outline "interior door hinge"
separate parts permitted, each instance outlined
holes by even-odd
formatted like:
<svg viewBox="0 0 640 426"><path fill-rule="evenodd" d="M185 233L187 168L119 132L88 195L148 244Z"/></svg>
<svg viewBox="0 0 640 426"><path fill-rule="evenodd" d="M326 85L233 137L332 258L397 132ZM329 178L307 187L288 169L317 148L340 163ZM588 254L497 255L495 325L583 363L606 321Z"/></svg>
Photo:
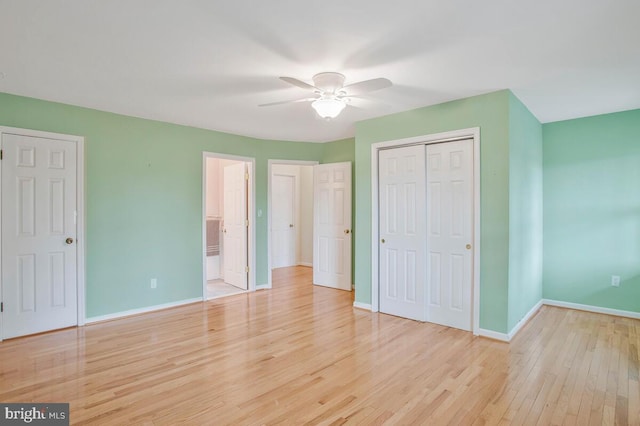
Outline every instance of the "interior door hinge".
<svg viewBox="0 0 640 426"><path fill-rule="evenodd" d="M249 220L246 220L245 223L246 227L250 226L249 225Z"/></svg>
<svg viewBox="0 0 640 426"><path fill-rule="evenodd" d="M247 180L248 182L249 178L249 173L245 173L245 180Z"/></svg>
<svg viewBox="0 0 640 426"><path fill-rule="evenodd" d="M0 160L4 159L3 158L3 151L4 150L0 149Z"/></svg>
<svg viewBox="0 0 640 426"><path fill-rule="evenodd" d="M248 273L249 271L249 266L245 266L245 272Z"/></svg>
<svg viewBox="0 0 640 426"><path fill-rule="evenodd" d="M0 302L0 313L4 312L3 311L3 302Z"/></svg>

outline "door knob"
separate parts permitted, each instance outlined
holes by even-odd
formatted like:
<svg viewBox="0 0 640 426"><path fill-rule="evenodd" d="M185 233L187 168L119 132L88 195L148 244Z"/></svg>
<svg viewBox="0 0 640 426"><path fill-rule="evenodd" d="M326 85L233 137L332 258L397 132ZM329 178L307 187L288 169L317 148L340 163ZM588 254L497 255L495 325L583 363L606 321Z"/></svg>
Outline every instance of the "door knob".
<svg viewBox="0 0 640 426"><path fill-rule="evenodd" d="M72 244L74 241L74 239L70 237L68 238L66 238L65 242L67 242L65 243L69 245Z"/></svg>
<svg viewBox="0 0 640 426"><path fill-rule="evenodd" d="M345 234L349 234L350 232L350 230L349 229L345 229L344 232Z"/></svg>
<svg viewBox="0 0 640 426"><path fill-rule="evenodd" d="M471 247L471 244L467 244L466 247L466 249L469 249L467 250L471 249L472 245Z"/></svg>
<svg viewBox="0 0 640 426"><path fill-rule="evenodd" d="M292 228L293 228L294 225L293 224L289 224L289 227Z"/></svg>
<svg viewBox="0 0 640 426"><path fill-rule="evenodd" d="M385 239L381 239L381 243L385 244L383 243L385 243Z"/></svg>

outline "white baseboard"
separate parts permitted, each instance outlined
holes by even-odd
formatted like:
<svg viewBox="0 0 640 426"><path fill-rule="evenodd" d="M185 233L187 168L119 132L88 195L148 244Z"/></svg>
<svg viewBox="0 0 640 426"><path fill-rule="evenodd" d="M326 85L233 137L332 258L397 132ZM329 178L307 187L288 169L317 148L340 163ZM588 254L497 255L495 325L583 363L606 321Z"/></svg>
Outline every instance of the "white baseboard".
<svg viewBox="0 0 640 426"><path fill-rule="evenodd" d="M560 301L547 299L543 299L543 303L546 305L573 309L596 313L605 314L636 319L640 319L640 312L627 311L609 308L599 307L590 305L586 305L569 302Z"/></svg>
<svg viewBox="0 0 640 426"><path fill-rule="evenodd" d="M355 301L353 303L353 307L359 309L361 309L371 311L372 309L372 308L371 304L367 304Z"/></svg>
<svg viewBox="0 0 640 426"><path fill-rule="evenodd" d="M477 335L488 338L508 343L510 339L509 335L505 333L502 333L491 330L483 329L478 329L478 331Z"/></svg>
<svg viewBox="0 0 640 426"><path fill-rule="evenodd" d="M510 342L512 338L516 335L527 322L532 318L543 305L543 300L538 301L532 308L512 329L509 333L503 333L485 329L478 329L477 335L488 338L504 342Z"/></svg>
<svg viewBox="0 0 640 426"><path fill-rule="evenodd" d="M510 342L513 338L521 329L537 312L543 305L553 306L590 312L617 316L636 319L640 319L640 312L627 311L621 310L574 303L547 299L542 299L518 322L508 334L496 332L491 330L481 329L478 330L478 335L489 338L506 342Z"/></svg>
<svg viewBox="0 0 640 426"><path fill-rule="evenodd" d="M308 262L298 262L298 266L313 267L313 264Z"/></svg>
<svg viewBox="0 0 640 426"><path fill-rule="evenodd" d="M536 314L543 304L543 300L538 301L531 309L512 329L508 334L509 342L513 338L528 321Z"/></svg>
<svg viewBox="0 0 640 426"><path fill-rule="evenodd" d="M187 299L180 301L140 308L108 314L94 317L86 318L85 323L87 324L111 320L155 311L171 308L203 301L203 298L195 298L191 299Z"/></svg>

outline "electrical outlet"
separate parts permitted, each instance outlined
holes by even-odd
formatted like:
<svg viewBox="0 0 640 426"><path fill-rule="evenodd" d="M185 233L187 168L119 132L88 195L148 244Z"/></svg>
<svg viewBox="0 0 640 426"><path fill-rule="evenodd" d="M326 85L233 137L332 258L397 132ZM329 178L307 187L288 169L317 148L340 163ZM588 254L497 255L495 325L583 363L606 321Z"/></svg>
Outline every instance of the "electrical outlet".
<svg viewBox="0 0 640 426"><path fill-rule="evenodd" d="M618 287L620 286L620 276L614 275L612 275L611 278L611 286Z"/></svg>
<svg viewBox="0 0 640 426"><path fill-rule="evenodd" d="M157 288L157 280L156 278L152 278L151 280L150 287L153 289Z"/></svg>

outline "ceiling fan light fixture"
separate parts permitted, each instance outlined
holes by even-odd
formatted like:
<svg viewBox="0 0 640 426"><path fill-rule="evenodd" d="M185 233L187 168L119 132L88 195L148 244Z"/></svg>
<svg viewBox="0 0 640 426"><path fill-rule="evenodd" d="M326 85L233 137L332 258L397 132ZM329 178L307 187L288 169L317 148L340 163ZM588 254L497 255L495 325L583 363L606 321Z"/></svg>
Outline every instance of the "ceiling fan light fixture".
<svg viewBox="0 0 640 426"><path fill-rule="evenodd" d="M336 118L346 106L345 102L339 99L333 98L321 98L314 101L311 105L320 117L327 119Z"/></svg>

